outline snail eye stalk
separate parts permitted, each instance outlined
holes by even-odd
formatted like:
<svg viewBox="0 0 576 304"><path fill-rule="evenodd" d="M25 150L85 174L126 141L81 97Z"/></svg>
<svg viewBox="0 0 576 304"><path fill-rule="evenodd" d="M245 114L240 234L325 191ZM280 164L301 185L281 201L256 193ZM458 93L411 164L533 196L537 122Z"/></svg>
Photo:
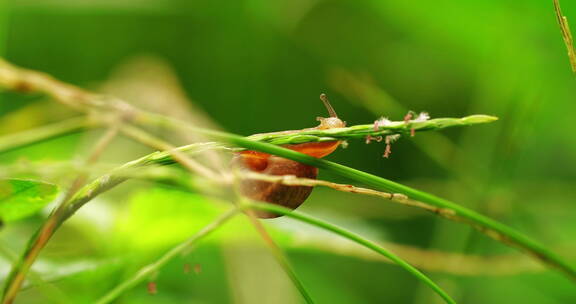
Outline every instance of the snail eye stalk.
<svg viewBox="0 0 576 304"><path fill-rule="evenodd" d="M328 99L326 94L322 93L320 96L321 101L323 102L329 113L330 117L338 118L336 117L338 117L334 109L331 105Z"/></svg>

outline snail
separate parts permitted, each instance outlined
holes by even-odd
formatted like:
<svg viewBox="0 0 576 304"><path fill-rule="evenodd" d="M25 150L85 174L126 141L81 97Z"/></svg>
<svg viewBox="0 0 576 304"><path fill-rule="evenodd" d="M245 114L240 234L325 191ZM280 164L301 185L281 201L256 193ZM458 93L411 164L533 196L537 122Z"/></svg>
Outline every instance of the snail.
<svg viewBox="0 0 576 304"><path fill-rule="evenodd" d="M318 168L273 155L257 151L246 150L236 153L233 160L233 164L238 168L242 170L248 170L262 174L275 175L291 175L302 178L316 179L318 172ZM300 206L308 197L314 188L310 186L290 186L279 183L247 178L240 181L240 190L243 195L253 200L262 201L279 205L293 210ZM314 157L321 158L330 154L336 150L341 142L339 141L331 141L327 142L305 143L299 144L283 145L283 147L303 153ZM339 119L335 111L329 102L325 94L321 94L320 98L329 112L330 117L326 118L318 117L317 119L321 123L316 127L303 130L312 130L317 129L321 130L345 127L346 123ZM281 216L280 214L264 211L255 211L257 216L261 218L273 218ZM284 133L289 133L295 131L285 131Z"/></svg>

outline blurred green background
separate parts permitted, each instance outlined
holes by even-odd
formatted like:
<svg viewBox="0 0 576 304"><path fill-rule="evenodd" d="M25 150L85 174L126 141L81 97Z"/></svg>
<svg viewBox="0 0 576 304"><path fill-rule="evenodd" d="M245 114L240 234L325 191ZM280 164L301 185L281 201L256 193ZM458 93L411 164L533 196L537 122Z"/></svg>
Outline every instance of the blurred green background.
<svg viewBox="0 0 576 304"><path fill-rule="evenodd" d="M511 225L576 263L576 143L573 132L576 97L575 83L550 0L391 1L301 0L282 1L109 0L2 0L3 9L0 21L0 49L8 60L18 65L47 72L63 80L89 89L117 94L143 107L164 111L189 105L173 103L175 98L194 107L190 115L239 135L316 126L315 117L327 115L317 95L326 92L339 115L350 125L370 123L381 116L400 121L408 110L429 112L432 117L457 117L473 114L489 114L501 118L493 124L421 134L394 144L390 159L383 158L384 144L356 141L327 158L444 197ZM130 182L93 201L58 232L37 263L37 270L47 282L21 292L18 303L90 303L144 265L209 222L220 210L210 197L143 182ZM318 188L300 210L340 224L374 240L398 247L399 255L418 250L411 259L461 303L576 303L575 285L560 274L532 265L519 253L460 224L445 221L430 214L371 198ZM157 274L158 294L149 296L144 283L130 291L118 303L301 303L301 299L248 224L239 218ZM317 303L439 303L438 297L402 270L328 234L287 219L266 221ZM5 135L77 115L40 95L0 94L0 132ZM99 131L63 138L0 155L0 165L54 166L64 161L78 162ZM10 257L19 252L47 213L7 226L0 233L2 252L0 279L8 272ZM151 151L127 139L118 139L104 157L106 164L121 164ZM51 181L65 187L72 174L58 171L21 175ZM563 1L564 14L576 25L576 2ZM466 260L440 252L487 257ZM201 265L199 273L182 271L187 265ZM347 181L321 172L320 178L341 182Z"/></svg>

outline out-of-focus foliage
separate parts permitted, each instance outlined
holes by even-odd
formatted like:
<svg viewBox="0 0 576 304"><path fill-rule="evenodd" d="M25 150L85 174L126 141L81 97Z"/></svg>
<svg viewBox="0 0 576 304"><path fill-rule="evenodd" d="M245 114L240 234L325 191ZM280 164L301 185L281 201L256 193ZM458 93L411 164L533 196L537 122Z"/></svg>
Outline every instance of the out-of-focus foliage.
<svg viewBox="0 0 576 304"><path fill-rule="evenodd" d="M40 210L53 200L57 193L58 188L54 185L37 181L13 179L7 179L5 180L0 180L0 220L5 221L14 221L31 215Z"/></svg>
<svg viewBox="0 0 576 304"><path fill-rule="evenodd" d="M225 2L180 0L118 0L114 1L0 0L0 50L7 59L22 66L44 71L82 87L118 95L148 109L176 113L192 121L210 122L234 133L243 134L312 127L316 117L326 115L317 95L327 93L339 115L350 124L369 123L383 115L399 121L408 110L429 112L432 117L457 117L480 113L498 116L501 120L494 124L405 138L393 145L390 159L381 158L385 145L357 141L331 155L329 159L442 196L506 223L541 241L570 261L576 262L574 199L576 195L576 144L573 133L573 114L576 110L576 84L550 1L490 0L453 1L247 0ZM213 219L226 205L203 193L187 193L169 186L140 181L127 183L88 204L58 231L35 267L38 275L18 297L20 303L89 303ZM299 296L246 221L240 218L229 223L186 255L172 262L155 276L159 293L149 296L144 283L124 295L118 303L299 303ZM286 218L265 221L317 303L434 303L438 298L397 267L353 252L351 243L327 246L330 237ZM394 205L372 198L318 188L300 210L344 226L372 239L413 246L420 260L448 259L437 251L490 257L495 264L502 255L520 254L469 229L408 207ZM426 272L461 303L576 303L574 283L549 270L509 265L507 275L454 274L443 271ZM64 137L0 155L0 173L13 177L38 179L67 187L75 175L74 170L100 132ZM41 96L0 93L0 135L28 129L76 115L72 111ZM0 281L4 280L10 263L45 217L41 214L7 225L0 232ZM102 164L112 166L140 157L151 150L119 137L103 155ZM576 2L562 1L564 14L576 25ZM162 137L179 145L186 142L160 131ZM340 181L321 172L319 178Z"/></svg>

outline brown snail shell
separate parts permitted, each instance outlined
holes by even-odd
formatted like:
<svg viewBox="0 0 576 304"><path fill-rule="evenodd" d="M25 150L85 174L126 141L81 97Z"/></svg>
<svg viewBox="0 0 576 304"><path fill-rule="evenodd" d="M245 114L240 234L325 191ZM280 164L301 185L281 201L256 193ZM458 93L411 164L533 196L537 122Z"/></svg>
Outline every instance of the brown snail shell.
<svg viewBox="0 0 576 304"><path fill-rule="evenodd" d="M295 209L301 205L308 197L311 193L314 187L306 186L290 186L275 182L271 182L260 180L247 178L241 181L240 189L243 195L257 201L263 201L283 206L291 209ZM318 174L318 168L287 159L275 156L270 156L267 160L267 164L263 170L258 171L254 170L256 172L269 175L293 175L297 177L315 179ZM257 210L256 215L261 218L272 218L280 216L280 214L265 211ZM249 169L243 164L241 158L234 161L240 166ZM243 156L236 156L240 158Z"/></svg>
<svg viewBox="0 0 576 304"><path fill-rule="evenodd" d="M236 153L233 162L234 166L243 170L248 170L263 174L280 176L285 175L292 175L301 178L317 179L318 169L312 166L306 165L298 162L261 152L248 150ZM297 208L306 200L313 190L313 187L307 186L291 186L282 184L278 182L272 182L248 178L241 181L240 189L243 195L253 200L267 202L293 209ZM286 145L284 147L290 149L315 157L321 158L333 152L340 145L340 141L332 141L328 142L321 142ZM323 93L320 98L324 103L330 115L330 118L318 118L320 125L312 129L328 129L345 127L345 123L337 117L336 113ZM261 218L272 218L280 216L280 214L264 211L256 211L257 216ZM284 133L289 133L295 131L285 131Z"/></svg>

